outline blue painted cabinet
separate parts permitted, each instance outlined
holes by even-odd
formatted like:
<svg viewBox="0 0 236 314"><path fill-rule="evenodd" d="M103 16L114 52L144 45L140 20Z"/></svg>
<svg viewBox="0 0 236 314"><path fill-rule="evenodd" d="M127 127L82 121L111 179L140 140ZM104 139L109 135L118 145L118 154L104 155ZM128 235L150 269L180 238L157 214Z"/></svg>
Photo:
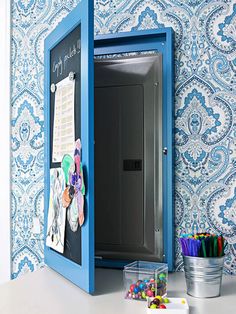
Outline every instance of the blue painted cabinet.
<svg viewBox="0 0 236 314"><path fill-rule="evenodd" d="M63 51L63 47L59 50L60 44L69 40L72 33L80 37L80 64L77 76L78 80L78 91L76 105L79 109L75 113L77 121L77 136L81 137L82 147L82 159L86 187L85 204L85 222L80 230L78 246L80 252L78 262L72 259L51 249L45 244L45 263L49 266L89 293L94 293L95 244L94 209L94 105L94 57L99 57L107 55L156 51L162 55L162 143L161 152L163 149L162 162L162 214L163 261L167 262L170 270L173 270L174 255L173 194L174 187L173 172L173 90L174 83L173 64L173 32L171 28L155 30L137 31L126 33L112 34L94 37L93 24L93 1L82 0L77 6L56 28L45 40L45 227L45 239L47 235L47 221L49 201L50 183L50 168L58 166L51 163L52 147L52 121L53 113L51 109L52 99L50 88L53 76L52 71L53 55L58 56L58 65L57 69L62 75L64 58L60 64L60 57L55 51ZM123 262L115 259L97 263L103 266L112 267L123 266ZM73 56L73 46L67 54L67 59Z"/></svg>

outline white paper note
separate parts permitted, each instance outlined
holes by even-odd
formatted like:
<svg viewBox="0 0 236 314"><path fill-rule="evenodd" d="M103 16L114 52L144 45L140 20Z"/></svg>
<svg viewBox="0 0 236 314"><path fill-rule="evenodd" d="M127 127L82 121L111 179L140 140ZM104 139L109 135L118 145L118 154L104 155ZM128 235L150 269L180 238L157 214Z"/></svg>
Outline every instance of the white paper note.
<svg viewBox="0 0 236 314"><path fill-rule="evenodd" d="M65 182L63 170L60 168L55 168L50 170L50 195L48 213L47 230L46 245L61 253L65 252L64 251L65 229L66 217L66 209L62 205L62 194L65 188Z"/></svg>
<svg viewBox="0 0 236 314"><path fill-rule="evenodd" d="M75 135L74 110L75 81L71 79L70 81L68 77L56 84L55 100L54 113L53 138L52 162L61 162L64 155L72 153L74 149Z"/></svg>

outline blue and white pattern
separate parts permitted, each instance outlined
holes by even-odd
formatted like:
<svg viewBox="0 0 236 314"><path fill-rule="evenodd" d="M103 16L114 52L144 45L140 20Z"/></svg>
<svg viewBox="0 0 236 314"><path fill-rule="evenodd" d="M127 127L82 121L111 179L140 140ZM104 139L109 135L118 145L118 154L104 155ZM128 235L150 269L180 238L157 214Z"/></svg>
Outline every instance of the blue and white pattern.
<svg viewBox="0 0 236 314"><path fill-rule="evenodd" d="M182 269L182 261L177 240L177 236L182 232L208 231L223 234L229 242L225 267L227 273L236 274L236 96L236 5L234 0L182 0L95 0L95 34L101 34L170 26L175 30L175 75L176 89L175 102L176 114L175 134L176 140L175 153L176 193L175 203L176 221L176 270ZM43 108L44 104L43 97L43 48L44 39L68 13L75 7L80 0L12 0L12 26L13 30L11 56L12 60L12 260L12 279L28 271L33 271L43 265L43 139L44 131ZM40 229L34 226L35 221L40 222Z"/></svg>

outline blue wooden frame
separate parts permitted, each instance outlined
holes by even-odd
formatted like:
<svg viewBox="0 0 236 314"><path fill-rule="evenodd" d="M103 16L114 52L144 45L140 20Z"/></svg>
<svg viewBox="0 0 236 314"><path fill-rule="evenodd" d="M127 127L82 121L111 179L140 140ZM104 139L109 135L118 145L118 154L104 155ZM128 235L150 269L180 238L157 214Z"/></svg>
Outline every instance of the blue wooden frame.
<svg viewBox="0 0 236 314"><path fill-rule="evenodd" d="M164 261L168 263L169 269L172 271L174 267L174 212L173 199L174 187L173 156L173 135L174 99L173 95L174 87L174 53L173 32L171 28L166 28L155 30L134 31L127 33L120 33L98 36L93 41L93 2L82 0L77 6L58 26L45 40L45 105L44 109L45 117L45 209L44 232L46 240L47 224L47 216L50 186L49 170L50 162L49 158L50 152L50 51L79 24L81 23L81 43L82 47L81 56L81 135L83 146L83 163L86 169L87 175L87 185L86 204L88 209L85 223L82 228L82 262L81 266L73 262L49 248L45 244L45 263L58 272L89 293L94 293L94 84L93 63L94 55L147 51L151 51L155 50L161 52L163 56L163 147L167 147L168 151L167 155L163 157L163 203ZM114 266L120 267L123 263L115 260L114 263L106 262L102 265L108 267Z"/></svg>
<svg viewBox="0 0 236 314"><path fill-rule="evenodd" d="M87 191L85 200L87 209L85 222L81 230L81 251L82 259L81 266L66 258L44 245L45 259L46 264L61 274L86 291L90 293L94 293L94 183L94 150L93 109L94 89L90 88L90 84L94 79L93 75L94 39L93 1L82 0L72 12L65 18L61 22L56 28L45 40L45 50L44 54L45 70L45 103L44 107L45 123L45 194L45 209L44 230L45 240L46 242L48 209L50 185L50 127L50 51L74 29L81 23L81 140L83 145L82 160L87 179Z"/></svg>
<svg viewBox="0 0 236 314"><path fill-rule="evenodd" d="M163 155L163 238L164 254L163 259L168 265L170 271L174 271L174 194L174 173L173 169L174 163L173 155L174 139L173 133L174 123L174 33L171 27L167 28L137 31L95 36L94 47L94 55L101 55L125 53L133 52L150 51L155 50L162 53L163 61L163 82L162 80L163 92L163 147L167 147L168 152L167 155ZM103 261L99 260L95 263L100 266L112 267L123 266L126 262L122 263L117 261L112 262L107 260Z"/></svg>

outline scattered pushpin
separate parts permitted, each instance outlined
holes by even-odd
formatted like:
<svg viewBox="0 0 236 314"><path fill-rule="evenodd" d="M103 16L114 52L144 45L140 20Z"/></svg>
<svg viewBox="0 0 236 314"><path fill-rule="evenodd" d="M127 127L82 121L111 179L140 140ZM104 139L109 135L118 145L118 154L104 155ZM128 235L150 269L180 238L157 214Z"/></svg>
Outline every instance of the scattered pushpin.
<svg viewBox="0 0 236 314"><path fill-rule="evenodd" d="M161 309L166 309L166 306L164 304L160 304L159 307Z"/></svg>

